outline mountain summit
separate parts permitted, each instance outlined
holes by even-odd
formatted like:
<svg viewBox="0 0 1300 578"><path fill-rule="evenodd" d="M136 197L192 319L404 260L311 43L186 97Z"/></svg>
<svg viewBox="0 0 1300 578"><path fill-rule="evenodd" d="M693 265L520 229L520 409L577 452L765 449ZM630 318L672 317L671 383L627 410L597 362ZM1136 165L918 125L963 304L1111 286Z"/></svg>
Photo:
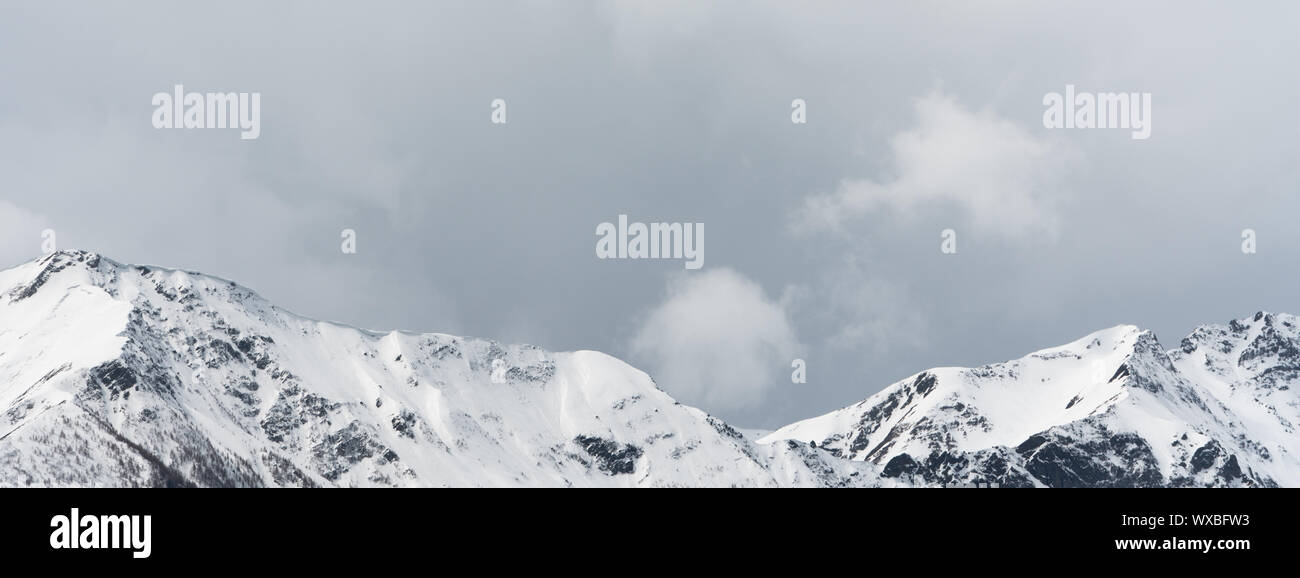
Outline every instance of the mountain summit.
<svg viewBox="0 0 1300 578"><path fill-rule="evenodd" d="M440 334L376 333L300 317L274 306L234 282L184 271L126 265L86 252L58 252L0 274L0 486L511 486L838 485L867 482L856 471L869 469L796 444L756 445L713 416L675 402L641 371L599 352L550 353L536 348Z"/></svg>
<svg viewBox="0 0 1300 578"><path fill-rule="evenodd" d="M948 484L972 479L1014 486L1300 486L1300 433L1300 397L1292 387L1300 374L1300 329L1294 316L1259 313L1249 319L1199 327L1177 350L1164 351L1152 333L1128 325L1102 330L1066 345L1042 350L1016 360L973 368L931 369L894 384L858 404L781 428L759 441L796 440L812 443L845 459L881 464L883 476L916 484Z"/></svg>
<svg viewBox="0 0 1300 578"><path fill-rule="evenodd" d="M1300 376L1300 331L1293 316L1268 314L1196 329L1176 350L1164 351L1151 333L1129 326L1116 327L1017 360L974 368L940 368L921 372L847 408L786 426L755 442L701 410L678 404L644 373L610 356L590 351L560 353L444 334L380 333L295 316L231 281L184 271L122 264L92 253L65 250L0 273L0 486L876 486L990 483L1012 486L1298 486L1300 401L1293 386Z"/></svg>

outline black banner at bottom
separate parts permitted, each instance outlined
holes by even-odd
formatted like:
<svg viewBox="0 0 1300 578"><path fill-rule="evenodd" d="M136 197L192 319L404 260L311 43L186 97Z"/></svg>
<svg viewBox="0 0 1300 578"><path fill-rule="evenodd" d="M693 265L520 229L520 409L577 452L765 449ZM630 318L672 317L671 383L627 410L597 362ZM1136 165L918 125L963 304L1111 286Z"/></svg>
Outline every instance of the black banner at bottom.
<svg viewBox="0 0 1300 578"><path fill-rule="evenodd" d="M1029 556L1067 561L1149 561L1176 566L1289 558L1295 549L1296 490L1089 489L1085 490L941 489L811 490L289 490L205 489L197 490L6 489L0 492L4 521L0 528L0 547L7 564L32 562L130 569L193 568L196 562L213 571L257 559L257 568L331 569L342 563L433 564L473 559L498 569L519 564L536 570L577 564L593 570L675 568L688 552L693 564L763 565L794 556L810 570L833 566L831 560L865 556L924 563L926 569L962 569L978 560L1014 561Z"/></svg>

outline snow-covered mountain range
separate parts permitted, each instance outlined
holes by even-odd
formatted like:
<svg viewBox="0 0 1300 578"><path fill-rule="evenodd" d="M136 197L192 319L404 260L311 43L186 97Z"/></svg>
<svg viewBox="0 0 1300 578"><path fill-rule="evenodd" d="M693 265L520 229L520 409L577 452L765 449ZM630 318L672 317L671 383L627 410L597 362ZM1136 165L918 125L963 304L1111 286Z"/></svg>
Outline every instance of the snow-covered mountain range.
<svg viewBox="0 0 1300 578"><path fill-rule="evenodd" d="M1293 387L1300 378L1300 328L1293 316L1268 314L1198 329L1173 351L1165 351L1150 333L1122 325L1017 360L970 369L942 368L918 373L852 406L796 423L755 439L705 412L673 401L648 375L608 355L590 351L559 353L443 334L377 333L295 316L228 280L190 272L121 264L92 253L65 250L0 273L0 486L865 486L999 484L1009 486L1300 486L1300 398Z"/></svg>

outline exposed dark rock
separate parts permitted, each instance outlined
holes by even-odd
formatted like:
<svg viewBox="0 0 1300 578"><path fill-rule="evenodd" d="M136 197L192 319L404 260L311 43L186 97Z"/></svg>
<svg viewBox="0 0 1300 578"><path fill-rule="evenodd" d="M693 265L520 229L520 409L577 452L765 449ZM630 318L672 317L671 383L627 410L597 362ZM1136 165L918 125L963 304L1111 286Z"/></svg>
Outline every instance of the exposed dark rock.
<svg viewBox="0 0 1300 578"><path fill-rule="evenodd" d="M621 444L615 441L593 436L579 435L573 439L583 450L593 458L598 468L609 475L630 474L635 471L636 461L642 456L643 452L639 447L628 444Z"/></svg>
<svg viewBox="0 0 1300 578"><path fill-rule="evenodd" d="M913 475L919 471L920 466L912 457L905 453L902 453L891 459L885 466L882 471L882 476L889 478L896 478L905 475Z"/></svg>

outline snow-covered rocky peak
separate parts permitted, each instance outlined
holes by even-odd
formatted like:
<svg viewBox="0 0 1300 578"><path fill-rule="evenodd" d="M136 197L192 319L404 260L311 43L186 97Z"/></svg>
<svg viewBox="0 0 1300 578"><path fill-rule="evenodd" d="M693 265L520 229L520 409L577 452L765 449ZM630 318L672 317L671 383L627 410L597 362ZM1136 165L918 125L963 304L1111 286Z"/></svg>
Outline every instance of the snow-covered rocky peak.
<svg viewBox="0 0 1300 578"><path fill-rule="evenodd" d="M973 368L942 367L918 373L892 385L858 404L822 416L791 424L764 439L800 439L831 449L850 459L884 462L901 453L929 452L929 448L949 450L976 450L1017 443L1034 433L1103 411L1126 395L1126 380L1115 378L1146 334L1132 326L1120 326L1096 332L1069 344L1035 352L1021 359ZM900 435L904 429L912 436Z"/></svg>
<svg viewBox="0 0 1300 578"><path fill-rule="evenodd" d="M563 353L442 334L379 333L303 318L271 305L249 290L224 279L163 268L124 265L88 252L59 252L0 273L0 485L275 485L279 486L598 485L868 485L870 470L796 444L755 445L719 419L675 402L643 372L594 350Z"/></svg>
<svg viewBox="0 0 1300 578"><path fill-rule="evenodd" d="M1166 352L1151 332L1125 325L1103 330L1063 346L1041 350L1016 360L973 368L936 368L891 385L858 404L781 428L759 441L792 439L812 443L848 459L882 464L884 476L919 483L953 484L986 481L1008 485L1085 486L1104 485L1300 485L1300 463L1293 452L1300 444L1296 431L1298 399L1289 389L1297 375L1295 321L1287 316L1257 316L1253 322L1235 321L1225 327L1200 327L1179 351Z"/></svg>

